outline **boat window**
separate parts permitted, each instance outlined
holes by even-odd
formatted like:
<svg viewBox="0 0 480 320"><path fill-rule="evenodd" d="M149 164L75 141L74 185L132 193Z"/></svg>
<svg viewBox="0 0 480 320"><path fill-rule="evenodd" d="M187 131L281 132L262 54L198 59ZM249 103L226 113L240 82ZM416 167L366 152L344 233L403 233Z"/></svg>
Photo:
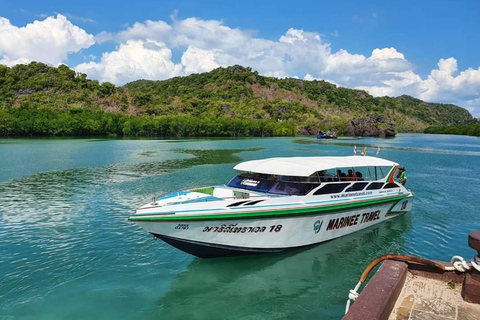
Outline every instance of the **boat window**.
<svg viewBox="0 0 480 320"><path fill-rule="evenodd" d="M355 168L351 167L343 167L341 168L337 168L331 173L333 177L332 181L357 181L356 171Z"/></svg>
<svg viewBox="0 0 480 320"><path fill-rule="evenodd" d="M394 188L399 188L399 185L395 183L387 183L383 188L383 189Z"/></svg>
<svg viewBox="0 0 480 320"><path fill-rule="evenodd" d="M325 170L317 172L321 182L328 182L339 181L336 179L337 173L335 169L334 169L327 169L329 170Z"/></svg>
<svg viewBox="0 0 480 320"><path fill-rule="evenodd" d="M385 166L366 166L368 167L353 168L353 171L356 177L356 181L377 181L383 179L387 176L391 169L391 167ZM344 170L348 171L349 167Z"/></svg>
<svg viewBox="0 0 480 320"><path fill-rule="evenodd" d="M352 167L341 167L334 169L318 172L322 182L349 181L377 181L383 179L387 176L391 169L391 167L383 166L367 166L358 168Z"/></svg>
<svg viewBox="0 0 480 320"><path fill-rule="evenodd" d="M313 189L319 186L319 184L317 183L309 183L289 182L279 181L267 192L275 194L288 195L304 195L311 191Z"/></svg>
<svg viewBox="0 0 480 320"><path fill-rule="evenodd" d="M226 186L253 191L285 195L304 195L320 185L318 182L318 176L308 177L278 176L261 174L251 173L241 173L234 177Z"/></svg>
<svg viewBox="0 0 480 320"><path fill-rule="evenodd" d="M319 190L315 191L314 195L321 195L325 194L338 193L343 191L350 183L330 183L332 184L327 184Z"/></svg>
<svg viewBox="0 0 480 320"><path fill-rule="evenodd" d="M369 181L373 181L377 180L376 169L376 167L375 167L369 166L371 167L366 167L365 170L364 180Z"/></svg>
<svg viewBox="0 0 480 320"><path fill-rule="evenodd" d="M349 168L343 168L341 178L342 176L341 181L357 181L356 171L355 168L351 167Z"/></svg>
<svg viewBox="0 0 480 320"><path fill-rule="evenodd" d="M365 176L366 176L365 170L359 169L355 169L354 174L355 172L355 177L356 181L363 181L365 180Z"/></svg>
<svg viewBox="0 0 480 320"><path fill-rule="evenodd" d="M383 167L380 166L375 168L377 168L377 174L379 178L377 179L380 179L386 176L386 173L387 173L389 172L385 170L383 170L387 168ZM385 174L384 172L384 171L386 172Z"/></svg>
<svg viewBox="0 0 480 320"><path fill-rule="evenodd" d="M257 175L247 175L239 174L232 179L226 186L254 191L263 192L268 192L276 182L276 179L271 181L268 177L264 177Z"/></svg>
<svg viewBox="0 0 480 320"><path fill-rule="evenodd" d="M310 183L318 183L318 176L314 174L308 177L290 176L278 176L278 181L285 182L291 182Z"/></svg>
<svg viewBox="0 0 480 320"><path fill-rule="evenodd" d="M359 191L363 190L368 183L369 182L357 182L345 190L345 192Z"/></svg>
<svg viewBox="0 0 480 320"><path fill-rule="evenodd" d="M381 189L384 184L383 182L373 182L365 189L368 190L372 190Z"/></svg>

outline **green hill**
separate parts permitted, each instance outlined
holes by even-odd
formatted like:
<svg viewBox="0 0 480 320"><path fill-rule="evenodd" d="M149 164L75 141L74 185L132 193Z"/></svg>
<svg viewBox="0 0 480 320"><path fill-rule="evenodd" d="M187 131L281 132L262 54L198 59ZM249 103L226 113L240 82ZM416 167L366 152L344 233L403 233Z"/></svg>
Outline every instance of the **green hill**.
<svg viewBox="0 0 480 320"><path fill-rule="evenodd" d="M421 132L429 126L462 125L471 123L474 118L464 109L453 105L429 103L407 96L374 98L365 91L342 88L324 81L308 81L290 78L282 79L262 76L248 68L237 66L216 69L210 72L160 81L137 80L120 87L87 79L86 74L78 74L63 64L57 68L34 62L28 65L18 65L11 68L0 65L0 135L59 135L104 134L199 136L290 135L296 133L315 133L319 127L323 129L337 128L341 134L345 130L346 120L371 114L382 114L396 125L399 132Z"/></svg>

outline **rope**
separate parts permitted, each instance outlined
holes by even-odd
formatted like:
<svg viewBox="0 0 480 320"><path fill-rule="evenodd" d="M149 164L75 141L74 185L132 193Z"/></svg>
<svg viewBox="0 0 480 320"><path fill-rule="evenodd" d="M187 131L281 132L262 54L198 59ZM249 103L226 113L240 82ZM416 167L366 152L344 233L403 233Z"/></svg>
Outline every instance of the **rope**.
<svg viewBox="0 0 480 320"><path fill-rule="evenodd" d="M358 290L362 284L362 281L359 281L353 290L350 290L350 292L348 296L349 300L347 302L346 307L345 314L347 313L350 307L351 302L355 301L358 297L359 295Z"/></svg>
<svg viewBox="0 0 480 320"><path fill-rule="evenodd" d="M459 256L453 256L450 262L453 266L451 266L445 267L445 270L450 271L454 271L465 272L472 269L472 267L479 272L480 272L480 256L476 255L478 256L474 256L471 260L467 262L463 257Z"/></svg>
<svg viewBox="0 0 480 320"><path fill-rule="evenodd" d="M359 297L358 291L372 269L381 262L385 260L392 260L412 262L433 267L445 271L453 271L466 272L472 268L480 272L480 255L474 256L468 263L462 256L453 256L450 262L453 266L445 266L438 262L413 256L396 254L388 254L379 257L374 260L367 266L355 288L349 291L348 300L346 304L345 314L347 314L351 304L353 302Z"/></svg>

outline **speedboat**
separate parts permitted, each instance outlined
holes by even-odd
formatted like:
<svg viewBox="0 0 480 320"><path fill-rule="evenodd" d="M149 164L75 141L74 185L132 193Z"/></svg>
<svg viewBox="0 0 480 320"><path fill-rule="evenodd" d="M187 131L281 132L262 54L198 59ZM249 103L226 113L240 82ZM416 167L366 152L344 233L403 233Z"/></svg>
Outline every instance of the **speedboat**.
<svg viewBox="0 0 480 320"><path fill-rule="evenodd" d="M308 247L358 231L409 212L412 208L413 193L393 179L399 167L397 163L377 157L363 156L347 156L343 157L296 157L272 158L242 162L233 168L238 172L227 184L181 191L155 198L140 208L128 218L156 237L183 251L202 258L208 258L277 252Z"/></svg>
<svg viewBox="0 0 480 320"><path fill-rule="evenodd" d="M317 139L337 139L337 136L335 132L333 132L333 133L329 131L325 133L322 132L317 134Z"/></svg>

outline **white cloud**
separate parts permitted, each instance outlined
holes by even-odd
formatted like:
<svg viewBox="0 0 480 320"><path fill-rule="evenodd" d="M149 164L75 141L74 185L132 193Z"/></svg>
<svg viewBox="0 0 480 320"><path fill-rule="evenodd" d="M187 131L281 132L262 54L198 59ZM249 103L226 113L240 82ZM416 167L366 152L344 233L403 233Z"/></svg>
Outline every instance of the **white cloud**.
<svg viewBox="0 0 480 320"><path fill-rule="evenodd" d="M137 22L132 26L118 33L111 33L103 32L98 35L96 39L99 43L111 40L119 42L124 42L131 39L138 40L150 39L166 43L170 47L174 48L191 46L202 49L209 49L216 48L220 49L237 48L247 41L251 38L251 32L238 29L233 29L216 20L204 20L192 17L182 20L178 20L174 19L171 25L163 21L155 21L147 20L142 23Z"/></svg>
<svg viewBox="0 0 480 320"><path fill-rule="evenodd" d="M320 33L291 28L276 40L256 37L254 32L226 26L222 21L195 18L179 19L173 14L171 22L149 20L136 23L117 33L102 32L94 37L68 21L66 17L60 14L55 17L49 17L42 21L37 21L22 28L14 27L6 18L0 18L0 63L11 65L36 60L56 65L67 60L68 53L79 51L90 46L95 42L115 41L119 44L115 50L103 53L101 59L78 65L75 69L101 81L108 81L119 84L138 79L163 79L179 75L209 71L220 66L239 64L251 67L264 75L282 78L305 75L304 79L323 79L341 86L362 89L376 96L388 95L393 96L408 94L428 101L457 103L472 110L478 110L480 95L480 68L458 71L457 62L454 58L440 59L437 69L432 70L427 78L423 79L416 73L412 64L406 59L404 54L393 47L373 48L370 55L356 54L343 49L335 51ZM180 62L175 64L172 60L172 50L179 54ZM377 14L373 13L370 18L375 18ZM366 19L353 17L358 20Z"/></svg>
<svg viewBox="0 0 480 320"><path fill-rule="evenodd" d="M357 86L358 89L366 90L376 96L381 96L385 95L396 96L404 94L408 94L426 101L433 102L453 103L464 107L476 116L480 116L480 68L477 69L469 68L457 74L458 70L456 58L439 59L438 69L432 70L428 78L424 80L411 69L403 72L390 72L388 78L381 80L381 85L367 86Z"/></svg>
<svg viewBox="0 0 480 320"><path fill-rule="evenodd" d="M470 100L466 102L466 108L469 112L473 114L477 117L480 117L480 98L475 98L477 99Z"/></svg>
<svg viewBox="0 0 480 320"><path fill-rule="evenodd" d="M196 18L189 18L182 20L174 20L173 25L174 32L173 37L170 41L175 46L181 46L192 45L199 48L206 49L216 48L218 49L225 50L233 48L237 48L250 39L250 32L243 31L239 29L233 29L224 25L221 21L213 20L203 20Z"/></svg>
<svg viewBox="0 0 480 320"><path fill-rule="evenodd" d="M279 41L285 43L294 44L297 42L307 43L308 41L308 34L301 30L290 28L285 35L281 36ZM320 40L320 36L316 35L314 36L315 40Z"/></svg>
<svg viewBox="0 0 480 320"><path fill-rule="evenodd" d="M392 47L393 48L374 49L372 52L370 59L373 60L380 60L399 59L404 59L404 55L396 50L396 49Z"/></svg>
<svg viewBox="0 0 480 320"><path fill-rule="evenodd" d="M437 99L453 99L458 98L469 99L480 97L480 67L477 69L468 68L467 70L460 72L456 77L455 74L457 71L457 62L454 57L446 59L440 59L437 69L432 70L427 79L420 84L420 98L428 100Z"/></svg>
<svg viewBox="0 0 480 320"><path fill-rule="evenodd" d="M113 40L117 42L125 42L129 40L142 40L149 39L158 41L165 42L172 30L172 27L163 21L155 21L147 20L143 23L136 22L133 26L129 27L122 31L118 33L114 34L115 33L102 32L96 36L96 41L100 43L108 41Z"/></svg>
<svg viewBox="0 0 480 320"><path fill-rule="evenodd" d="M187 50L182 54L181 62L184 67L184 72L188 74L192 73L196 73L207 72L220 66L215 62L215 51L211 50L205 50L194 47L189 46Z"/></svg>
<svg viewBox="0 0 480 320"><path fill-rule="evenodd" d="M304 76L304 80L310 81L317 80L309 73L308 73Z"/></svg>
<svg viewBox="0 0 480 320"><path fill-rule="evenodd" d="M55 17L48 17L42 21L35 21L23 27L19 27L12 25L8 19L0 17L0 64L12 65L20 63L27 63L31 61L40 61L54 65L67 61L67 55L70 53L75 53L94 44L94 39L93 35L88 34L82 29L74 25L64 16L59 14Z"/></svg>
<svg viewBox="0 0 480 320"><path fill-rule="evenodd" d="M418 96L418 85L421 83L422 79L416 74L411 70L399 72L389 72L385 73L384 79L380 79L378 84L368 86L364 85L356 86L356 89L359 89L367 91L374 96L396 96L406 94L413 96Z"/></svg>
<svg viewBox="0 0 480 320"><path fill-rule="evenodd" d="M448 102L457 92L464 92L465 100L453 100L463 105L470 100L479 97L477 80L479 71L471 69L461 72L457 77L453 76L457 69L456 61L449 59L440 61L438 70L433 70L430 76L425 80L415 73L412 65L402 53L393 48L374 48L369 56L351 53L344 49L333 52L329 43L324 41L320 33L291 28L276 41L255 37L252 32L226 26L221 21L192 18L180 20L173 16L172 23L148 20L143 23L137 23L116 34L104 33L97 36L98 42L113 40L123 44L130 39L144 40L149 38L163 43L170 48L180 48L183 52L181 57L182 73L187 74L208 71L219 66L238 64L249 66L267 76L282 77L296 77L302 69L306 74L305 79L323 79L338 85L366 90L375 96L408 94L430 101Z"/></svg>
<svg viewBox="0 0 480 320"><path fill-rule="evenodd" d="M87 74L92 78L117 84L124 84L130 81L141 79L148 79L152 80L165 79L182 74L182 66L178 64L174 64L171 59L172 55L171 50L163 43L146 39L148 40L129 40L125 43L120 45L117 50L109 53L104 53L98 63L94 62L83 63L76 66L75 71L82 72Z"/></svg>

